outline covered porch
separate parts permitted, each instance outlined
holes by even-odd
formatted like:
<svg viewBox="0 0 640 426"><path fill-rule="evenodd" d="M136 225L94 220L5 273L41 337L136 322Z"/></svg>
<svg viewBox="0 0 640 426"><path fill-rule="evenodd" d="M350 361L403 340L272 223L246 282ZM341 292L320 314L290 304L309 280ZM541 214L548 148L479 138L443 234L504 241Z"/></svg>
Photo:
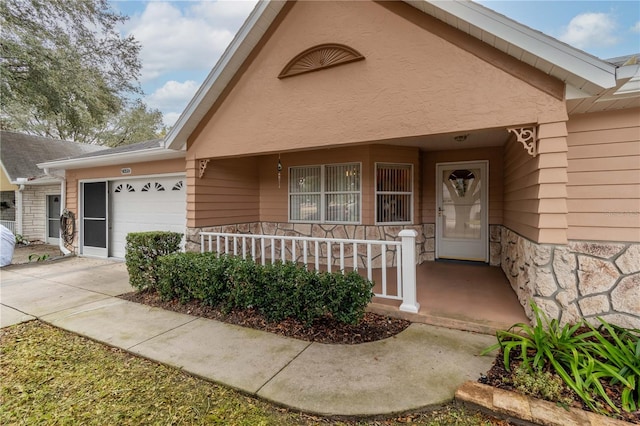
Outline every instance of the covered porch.
<svg viewBox="0 0 640 426"><path fill-rule="evenodd" d="M499 267L473 262L436 261L423 263L416 266L416 286L417 300L420 306L418 313L403 312L399 310L400 302L378 297L374 298L368 309L373 312L407 319L411 321L475 332L491 334L500 329L505 329L518 322L530 322L503 272Z"/></svg>
<svg viewBox="0 0 640 426"><path fill-rule="evenodd" d="M249 229L237 232L200 232L200 248L202 252L209 251L251 258L262 265L279 261L292 261L312 270L347 273L354 270L374 282L374 297L368 308L371 312L407 319L412 321L469 331L490 334L519 322L529 322L524 310L501 268L478 262L440 260L416 264L417 247L415 243L416 232L412 230L402 230L395 240L376 240L366 239L303 237L291 235L267 235L254 232Z"/></svg>

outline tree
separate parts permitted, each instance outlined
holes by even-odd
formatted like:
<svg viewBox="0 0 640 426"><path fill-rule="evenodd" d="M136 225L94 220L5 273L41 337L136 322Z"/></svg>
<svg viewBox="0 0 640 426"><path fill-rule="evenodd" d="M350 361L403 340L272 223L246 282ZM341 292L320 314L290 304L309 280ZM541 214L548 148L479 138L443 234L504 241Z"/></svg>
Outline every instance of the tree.
<svg viewBox="0 0 640 426"><path fill-rule="evenodd" d="M102 141L104 145L114 147L136 142L158 138L167 130L164 127L162 113L158 110L153 109L151 110L142 102L137 100L129 107L123 110L108 123L107 128L96 137Z"/></svg>
<svg viewBox="0 0 640 426"><path fill-rule="evenodd" d="M141 65L138 57L140 46L132 37L122 37L115 27L128 18L111 10L107 0L1 0L0 5L0 24L2 28L0 48L0 86L3 127L51 137L89 143L100 143L98 136L112 136L107 133L109 126L127 114L128 96L142 94L138 82ZM137 102L129 112L146 112ZM151 124L159 112L151 111Z"/></svg>

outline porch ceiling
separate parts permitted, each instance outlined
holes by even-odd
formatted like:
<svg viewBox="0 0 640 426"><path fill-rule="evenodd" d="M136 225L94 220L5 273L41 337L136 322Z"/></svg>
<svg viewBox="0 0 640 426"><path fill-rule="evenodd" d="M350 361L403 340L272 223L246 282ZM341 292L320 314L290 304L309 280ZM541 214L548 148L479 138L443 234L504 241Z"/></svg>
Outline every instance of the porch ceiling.
<svg viewBox="0 0 640 426"><path fill-rule="evenodd" d="M436 151L447 150L466 149L501 146L504 145L509 138L510 134L505 128L496 128L492 129L485 129L470 131L462 131L454 133L427 135L413 137L392 139L383 141L383 143L388 144L413 147L417 147L423 151Z"/></svg>

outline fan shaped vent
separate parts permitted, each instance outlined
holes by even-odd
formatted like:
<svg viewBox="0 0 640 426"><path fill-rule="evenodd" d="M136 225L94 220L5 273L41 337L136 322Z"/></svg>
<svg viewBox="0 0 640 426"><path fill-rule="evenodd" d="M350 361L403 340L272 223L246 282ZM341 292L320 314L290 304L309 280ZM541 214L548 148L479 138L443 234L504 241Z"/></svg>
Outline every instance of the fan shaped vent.
<svg viewBox="0 0 640 426"><path fill-rule="evenodd" d="M284 67L278 78L283 78L336 66L364 59L364 56L354 49L344 45L338 44L322 44L306 50L295 57Z"/></svg>

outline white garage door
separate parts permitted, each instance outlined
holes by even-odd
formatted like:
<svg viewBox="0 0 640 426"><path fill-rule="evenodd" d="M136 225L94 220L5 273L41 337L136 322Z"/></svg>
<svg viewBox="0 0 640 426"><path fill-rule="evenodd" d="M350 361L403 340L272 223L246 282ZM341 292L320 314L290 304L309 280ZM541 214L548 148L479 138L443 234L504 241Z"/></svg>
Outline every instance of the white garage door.
<svg viewBox="0 0 640 426"><path fill-rule="evenodd" d="M126 179L110 182L110 189L111 212L110 219L110 257L125 258L126 235L130 232L155 231L172 231L184 233L186 225L186 188L184 176L174 176L172 177L159 177L140 179Z"/></svg>

